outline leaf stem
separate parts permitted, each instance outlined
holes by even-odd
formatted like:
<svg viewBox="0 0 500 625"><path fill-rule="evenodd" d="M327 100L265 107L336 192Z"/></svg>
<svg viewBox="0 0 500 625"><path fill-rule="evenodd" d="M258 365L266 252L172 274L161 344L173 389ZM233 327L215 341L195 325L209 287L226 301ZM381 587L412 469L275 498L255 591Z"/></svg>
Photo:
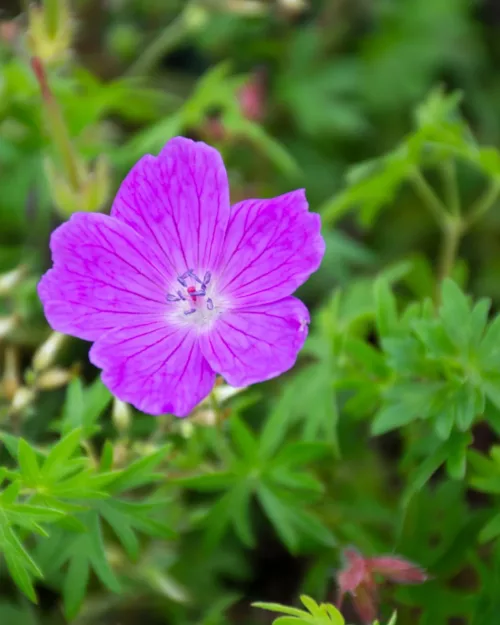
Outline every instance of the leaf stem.
<svg viewBox="0 0 500 625"><path fill-rule="evenodd" d="M178 18L174 19L150 44L133 64L125 71L124 76L128 77L139 76L145 76L151 71L164 55L177 46L183 39L187 32L186 21L183 13Z"/></svg>
<svg viewBox="0 0 500 625"><path fill-rule="evenodd" d="M444 190L447 204L451 214L456 217L459 217L461 213L461 205L456 172L456 165L454 161L450 160L451 161L444 162L441 168L444 186Z"/></svg>
<svg viewBox="0 0 500 625"><path fill-rule="evenodd" d="M455 218L449 218L443 230L443 235L438 268L438 287L443 280L451 274L456 258L461 239L464 231L464 226L462 220Z"/></svg>
<svg viewBox="0 0 500 625"><path fill-rule="evenodd" d="M478 199L472 207L465 220L465 225L467 229L473 225L483 216L484 216L497 200L500 193L500 180L494 178L490 183L482 195Z"/></svg>
<svg viewBox="0 0 500 625"><path fill-rule="evenodd" d="M425 179L420 170L415 169L410 178L415 190L436 221L442 228L446 228L447 216L447 211L445 206Z"/></svg>

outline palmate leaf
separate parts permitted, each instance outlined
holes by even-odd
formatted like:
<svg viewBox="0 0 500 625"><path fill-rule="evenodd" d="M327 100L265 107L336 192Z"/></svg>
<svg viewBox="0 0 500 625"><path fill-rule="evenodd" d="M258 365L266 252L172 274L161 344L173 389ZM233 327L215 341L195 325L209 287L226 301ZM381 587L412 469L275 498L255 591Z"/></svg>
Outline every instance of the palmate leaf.
<svg viewBox="0 0 500 625"><path fill-rule="evenodd" d="M297 551L303 539L311 540L326 545L335 544L331 533L314 514L303 508L319 498L323 491L322 486L309 470L304 468L313 462L333 454L332 444L309 441L292 442L276 452L283 433L278 431L278 422L274 419L264 427L259 438L235 412L229 421L232 444L231 448L223 453L224 470L197 474L176 479L175 484L203 492L224 492L211 507L202 519L206 529L205 542L207 547L214 548L230 526L242 542L249 547L254 545L254 536L250 514L252 501L257 500L280 538L293 551Z"/></svg>
<svg viewBox="0 0 500 625"><path fill-rule="evenodd" d="M313 599L306 595L302 595L300 598L307 611L274 603L255 602L251 606L273 612L277 612L287 616L281 616L274 620L274 625L344 625L345 621L338 609L331 604L326 603L318 604Z"/></svg>
<svg viewBox="0 0 500 625"><path fill-rule="evenodd" d="M101 582L112 592L120 592L121 588L120 582L108 561L103 536L105 528L103 521L111 529L129 557L133 560L137 559L139 552L139 541L137 532L170 540L174 534L168 526L154 519L153 513L159 508L164 509L164 502L143 503L111 498L97 502L95 509L77 516L84 526L85 530L71 540L58 558L57 567L60 568L67 564L63 592L65 614L70 621L78 614L85 595L91 572L94 572ZM60 541L61 535L53 537L55 541Z"/></svg>
<svg viewBox="0 0 500 625"><path fill-rule="evenodd" d="M63 592L65 613L70 620L75 617L85 596L90 573L94 572L102 583L113 592L120 592L120 584L113 570L108 562L103 539L104 523L108 526L131 559L137 559L139 551L138 532L152 536L170 539L175 534L166 524L155 519L156 510L163 512L165 508L165 501L159 500L140 502L129 501L119 496L124 492L156 482L158 475L152 470L164 460L171 447L167 445L158 449L155 453L135 461L123 470L103 473L99 476L105 479L107 497L93 502L93 508L76 516L86 529L71 542L58 560L57 565L59 569L67 563L67 570ZM108 458L100 467L105 469L112 458ZM107 456L110 449L108 445L103 456ZM60 537L55 536L54 541L59 541Z"/></svg>
<svg viewBox="0 0 500 625"><path fill-rule="evenodd" d="M8 569L14 581L23 593L32 601L36 603L36 595L33 584L33 580L42 577L42 573L39 567L24 546L19 536L19 528L46 536L46 532L39 523L48 523L56 521L64 516L64 511L18 502L19 484L12 484L0 493L0 552L3 556Z"/></svg>
<svg viewBox="0 0 500 625"><path fill-rule="evenodd" d="M83 426L73 430L45 452L41 452L22 439L9 440L9 451L18 462L19 472L8 471L8 478L15 481L0 495L0 547L13 578L30 599L36 600L32 579L45 573L52 574L66 565L63 588L65 611L71 619L78 611L85 594L88 581L92 572L111 590L119 591L119 583L107 560L102 536L104 530L111 530L131 559L137 558L139 543L137 532L169 539L173 533L164 523L155 519L157 511L164 512L166 502L154 500L139 502L128 501L123 495L137 488L155 484L161 476L155 472L155 467L165 459L170 448L166 445L147 456L136 460L121 470L111 470L113 462L113 450L111 444L105 444L99 466L80 454L82 435L85 430ZM16 527L44 536L45 540L37 546L37 559L41 566L37 565L25 550L16 532ZM30 502L17 502L20 486L32 492ZM58 522L49 536L39 523ZM72 390L68 396L80 397L79 391ZM103 401L98 400L96 415L103 405Z"/></svg>

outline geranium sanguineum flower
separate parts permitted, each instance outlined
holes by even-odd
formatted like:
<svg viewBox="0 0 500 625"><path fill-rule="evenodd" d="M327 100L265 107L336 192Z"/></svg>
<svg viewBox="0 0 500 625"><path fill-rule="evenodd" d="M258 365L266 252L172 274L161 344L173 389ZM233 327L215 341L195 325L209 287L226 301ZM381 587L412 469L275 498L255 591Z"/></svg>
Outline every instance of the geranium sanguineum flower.
<svg viewBox="0 0 500 625"><path fill-rule="evenodd" d="M78 213L52 233L51 247L54 266L41 279L38 290L48 321L54 330L93 342L89 360L103 370L102 379L115 396L150 414L171 413L184 417L212 390L217 372L232 386L241 387L272 378L292 367L307 335L309 312L301 301L290 295L318 268L325 250L318 215L310 213L303 189L268 200L245 200L231 207L226 172L220 154L210 146L179 137L169 141L157 157L146 155L132 168L120 187L109 215Z"/></svg>

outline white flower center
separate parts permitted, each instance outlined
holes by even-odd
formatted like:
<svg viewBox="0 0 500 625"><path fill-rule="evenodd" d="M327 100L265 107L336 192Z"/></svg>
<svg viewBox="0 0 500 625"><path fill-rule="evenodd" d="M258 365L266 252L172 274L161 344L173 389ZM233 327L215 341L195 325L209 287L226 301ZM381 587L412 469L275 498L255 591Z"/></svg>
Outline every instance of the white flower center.
<svg viewBox="0 0 500 625"><path fill-rule="evenodd" d="M200 331L210 328L226 306L222 307L223 302L217 296L216 285L209 271L204 272L201 279L193 269L189 269L177 277L178 284L174 285L172 291L167 294L168 316L170 320L180 324L194 326Z"/></svg>

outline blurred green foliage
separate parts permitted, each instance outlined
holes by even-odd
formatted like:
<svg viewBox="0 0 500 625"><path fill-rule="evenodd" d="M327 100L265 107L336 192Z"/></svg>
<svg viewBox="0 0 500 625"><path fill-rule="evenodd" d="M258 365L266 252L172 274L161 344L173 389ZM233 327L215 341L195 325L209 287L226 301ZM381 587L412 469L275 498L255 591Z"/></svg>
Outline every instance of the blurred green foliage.
<svg viewBox="0 0 500 625"><path fill-rule="evenodd" d="M0 15L0 621L13 625L173 623L195 625L271 622L250 604L283 613L276 625L358 622L347 601L344 617L329 602L335 594L340 548L352 543L365 555L402 554L428 570L432 579L418 587L381 585L381 620L406 625L494 624L498 621L500 576L500 279L500 142L499 9L492 0L178 0L46 1L25 13L15 4ZM74 210L107 210L120 181L136 160L180 133L204 140L220 149L228 168L234 201L248 197L269 197L304 185L312 209L322 214L327 251L322 267L299 292L314 312L309 339L294 370L281 378L237 393L222 382L188 420L141 415L110 396L87 359L88 344L49 332L36 292L36 283L49 264L48 240L52 229ZM308 612L290 607L306 592L302 600Z"/></svg>

